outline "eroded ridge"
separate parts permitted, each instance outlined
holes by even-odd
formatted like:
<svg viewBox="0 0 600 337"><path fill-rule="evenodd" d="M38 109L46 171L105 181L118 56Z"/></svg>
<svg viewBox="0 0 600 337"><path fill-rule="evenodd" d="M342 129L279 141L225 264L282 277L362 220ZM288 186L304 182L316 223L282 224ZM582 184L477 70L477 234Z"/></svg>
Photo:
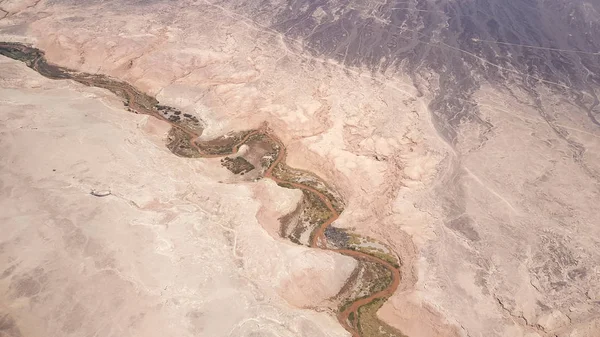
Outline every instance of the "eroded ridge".
<svg viewBox="0 0 600 337"><path fill-rule="evenodd" d="M0 43L0 54L21 61L44 76L53 79L70 79L85 85L107 89L122 99L128 110L135 113L150 115L165 120L171 125L167 145L170 151L179 156L190 158L222 157L221 164L236 174L245 175L245 179L256 180L267 177L283 187L302 190L304 197L299 208L283 220L280 234L296 243L316 248L329 250L358 259L359 265L340 292L333 300L339 304L337 317L342 326L354 336L403 336L400 332L377 319L376 312L398 287L400 279L399 260L387 246L370 238L362 237L331 225L343 211L345 205L340 195L320 178L313 173L292 168L285 164L286 150L284 145L266 125L258 129L233 133L208 141L197 140L203 131L203 124L197 117L168 106L160 105L158 101L127 83L99 74L84 73L47 63L43 51L18 43ZM245 151L239 151L243 145Z"/></svg>

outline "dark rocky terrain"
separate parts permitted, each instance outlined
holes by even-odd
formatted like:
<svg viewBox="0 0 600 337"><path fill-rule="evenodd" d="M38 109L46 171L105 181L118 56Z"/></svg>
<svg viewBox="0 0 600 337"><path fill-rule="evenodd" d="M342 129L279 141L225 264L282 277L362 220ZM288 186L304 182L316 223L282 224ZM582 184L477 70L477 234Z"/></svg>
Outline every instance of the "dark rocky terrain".
<svg viewBox="0 0 600 337"><path fill-rule="evenodd" d="M589 122L600 126L596 115L600 113L596 92L600 82L600 2L562 1L479 0L475 1L410 1L291 1L285 2L225 1L220 4L280 32L293 41L299 41L305 49L320 57L334 59L350 67L367 67L370 71L388 74L396 72L411 74L416 86L431 89L434 99L430 106L442 135L451 143L455 142L456 128L465 123L478 123L485 127L492 127L479 116L476 106L468 101L482 80L509 88L519 87L534 97L536 85L545 84L566 95L588 112Z"/></svg>

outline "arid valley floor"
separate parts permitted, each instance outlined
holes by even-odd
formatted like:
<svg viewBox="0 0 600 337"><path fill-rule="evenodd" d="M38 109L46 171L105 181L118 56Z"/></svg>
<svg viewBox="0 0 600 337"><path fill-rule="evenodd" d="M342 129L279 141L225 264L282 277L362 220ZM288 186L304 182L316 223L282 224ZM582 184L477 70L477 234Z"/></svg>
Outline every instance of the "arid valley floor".
<svg viewBox="0 0 600 337"><path fill-rule="evenodd" d="M221 336L600 337L600 182L600 3L596 1L359 1L166 1L2 0L0 8L0 336Z"/></svg>

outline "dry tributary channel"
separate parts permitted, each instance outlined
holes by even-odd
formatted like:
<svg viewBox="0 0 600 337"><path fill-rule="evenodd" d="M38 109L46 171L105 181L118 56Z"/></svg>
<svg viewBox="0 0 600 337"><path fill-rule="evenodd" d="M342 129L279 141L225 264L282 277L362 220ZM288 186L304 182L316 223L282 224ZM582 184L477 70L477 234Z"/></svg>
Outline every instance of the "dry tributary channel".
<svg viewBox="0 0 600 337"><path fill-rule="evenodd" d="M268 127L229 134L210 141L198 141L203 129L201 121L197 117L168 106L160 105L156 99L138 90L129 84L104 75L84 73L47 63L43 51L18 43L0 43L0 54L21 61L45 77L56 80L69 79L90 86L107 89L122 99L128 111L149 115L169 122L171 126L167 146L175 155L191 158L222 157L222 164L235 173L256 179L269 178L282 187L302 190L304 201L295 218L287 221L281 235L298 244L303 244L313 248L330 250L357 259L359 265L342 290L332 301L338 306L337 317L342 326L354 336L403 336L400 332L378 319L376 313L386 299L394 293L400 282L399 261L393 252L377 241L330 226L343 210L343 199L321 179L312 173L291 168L285 164L286 148ZM235 156L239 148L245 144L256 151L259 160Z"/></svg>

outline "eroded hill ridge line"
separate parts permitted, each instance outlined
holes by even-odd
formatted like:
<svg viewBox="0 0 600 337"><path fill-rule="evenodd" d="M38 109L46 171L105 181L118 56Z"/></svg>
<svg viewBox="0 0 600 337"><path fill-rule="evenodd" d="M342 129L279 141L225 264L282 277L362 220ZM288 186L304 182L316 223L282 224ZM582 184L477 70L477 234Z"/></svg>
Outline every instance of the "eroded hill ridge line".
<svg viewBox="0 0 600 337"><path fill-rule="evenodd" d="M130 112L150 115L166 121L172 126L167 147L176 155L189 158L225 157L237 153L240 146L250 143L254 144L261 143L270 149L268 159L261 163L262 169L262 177L271 179L280 186L303 191L307 205L303 208L310 217L309 226L299 228L309 233L307 245L313 248L328 250L355 258L359 262L360 276L350 278L345 288L352 289L345 294L339 294L337 300L340 305L337 315L338 320L343 327L355 337L371 336L384 331L387 336L403 336L400 332L376 318L376 312L398 287L401 277L399 270L399 262L393 255L371 248L373 244L384 245L370 238L363 238L343 230L330 227L343 211L343 202L320 178L311 173L293 169L285 164L286 148L279 138L265 125L258 129L244 131L226 135L210 141L197 141L203 130L201 121L195 116L183 113L175 108L162 105L154 98L140 91L128 83L114 79L104 75L85 73L47 63L43 51L20 43L0 42L0 54L22 62L45 77L56 80L63 79L70 79L85 85L107 89L124 100L124 104ZM368 250L360 246L361 240L365 240L371 243ZM327 230L333 233L328 237ZM335 235L338 240L331 239ZM340 234L343 240L339 240Z"/></svg>

